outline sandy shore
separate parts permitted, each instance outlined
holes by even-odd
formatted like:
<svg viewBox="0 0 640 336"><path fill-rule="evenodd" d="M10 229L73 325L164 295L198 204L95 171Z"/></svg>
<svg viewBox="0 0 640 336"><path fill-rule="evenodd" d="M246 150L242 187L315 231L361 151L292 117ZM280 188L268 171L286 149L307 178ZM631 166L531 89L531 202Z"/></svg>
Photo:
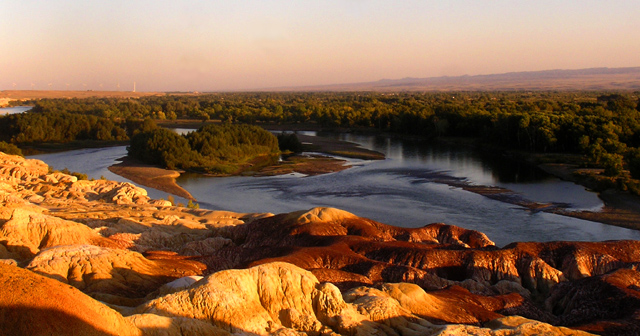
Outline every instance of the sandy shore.
<svg viewBox="0 0 640 336"><path fill-rule="evenodd" d="M612 189L598 192L598 196L605 205L601 211L565 211L565 205L559 204L551 204L547 205L528 201L517 195L513 198L514 194L507 190L493 190L493 187L477 186L473 190L463 186L459 186L465 189L485 196L509 203L523 206L533 211L540 211L578 218L610 225L640 230L640 197L632 195L627 192ZM512 156L517 157L529 164L536 165L542 170L563 180L581 185L590 190L594 189L587 180L578 178L574 175L574 171L584 171L578 165L566 163L546 163L540 164L541 160L535 154L519 152L511 152ZM464 146L471 148L476 148L475 144L471 139L459 138L444 138L439 141ZM503 151L501 147L489 146L490 150ZM569 162L576 161L570 158ZM563 153L563 157L568 156Z"/></svg>
<svg viewBox="0 0 640 336"><path fill-rule="evenodd" d="M123 157L121 163L110 166L108 169L112 172L144 186L167 192L171 194L191 200L196 200L191 194L176 183L176 178L180 176L180 172L172 170L164 169L142 163L128 157Z"/></svg>
<svg viewBox="0 0 640 336"><path fill-rule="evenodd" d="M319 175L341 171L350 168L351 166L347 164L347 161L321 155L317 155L294 155L286 158L278 164L266 167L255 173L254 176L271 176L295 173L303 174L309 176Z"/></svg>
<svg viewBox="0 0 640 336"><path fill-rule="evenodd" d="M617 226L640 230L640 197L625 192L614 190L607 190L598 194L603 201L605 205L601 211L594 212L590 211L569 212L565 211L553 211L556 213L563 215L607 224Z"/></svg>
<svg viewBox="0 0 640 336"><path fill-rule="evenodd" d="M299 134L296 136L304 145L304 150L308 152L317 152L344 157L368 160L384 160L385 158L384 154L363 148L354 143L343 141L317 136L307 136Z"/></svg>
<svg viewBox="0 0 640 336"><path fill-rule="evenodd" d="M197 200L186 190L181 187L176 183L176 179L182 174L179 171L164 169L142 163L128 157L124 157L122 162L107 168L112 172L144 186L167 192L171 194L195 201ZM350 168L346 161L320 155L304 156L296 155L275 165L269 166L254 172L246 172L242 175L265 176L270 176L294 173L298 173L311 176L316 175L335 172Z"/></svg>

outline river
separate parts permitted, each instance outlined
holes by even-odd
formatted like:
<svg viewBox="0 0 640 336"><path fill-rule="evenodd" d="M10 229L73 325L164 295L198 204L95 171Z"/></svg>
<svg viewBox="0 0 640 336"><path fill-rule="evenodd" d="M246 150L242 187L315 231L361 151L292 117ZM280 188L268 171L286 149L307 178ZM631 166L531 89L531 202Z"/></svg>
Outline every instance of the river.
<svg viewBox="0 0 640 336"><path fill-rule="evenodd" d="M33 108L32 106L15 106L17 107L12 107L0 108L0 116L2 115L13 114L22 113L27 111Z"/></svg>
<svg viewBox="0 0 640 336"><path fill-rule="evenodd" d="M499 186L510 189L533 201L567 203L571 210L596 210L604 206L595 193L587 191L582 187L550 176L534 167L516 163L508 158L483 154L457 146L429 145L414 141L347 134L325 134L343 140L355 142L366 148L382 152L387 156L386 160L378 161L348 160L352 168L336 173L307 177L296 174L270 177L237 177L215 178L192 175L182 175L177 182L195 197L202 208L227 210L239 212L266 212L279 213L307 209L318 206L335 207L388 224L406 227L418 227L435 222L443 222L483 232L500 247L515 241L551 241L555 240L594 241L625 239L640 239L640 231L632 230L548 213L531 211L522 207L502 202L441 183L439 179L443 176L455 178L471 184ZM108 171L107 167L126 154L126 147L88 149L33 156L46 162L57 169L67 168L88 174L91 179L103 177L119 181L128 181ZM167 198L167 193L147 188L152 198Z"/></svg>

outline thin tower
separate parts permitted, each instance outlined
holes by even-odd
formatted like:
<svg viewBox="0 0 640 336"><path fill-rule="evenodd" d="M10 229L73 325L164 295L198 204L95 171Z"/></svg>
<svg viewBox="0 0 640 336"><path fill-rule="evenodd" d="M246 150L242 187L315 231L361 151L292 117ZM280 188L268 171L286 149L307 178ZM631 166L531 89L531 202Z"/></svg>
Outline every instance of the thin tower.
<svg viewBox="0 0 640 336"><path fill-rule="evenodd" d="M136 84L134 81L133 85L134 83L133 88L133 92L136 92Z"/></svg>

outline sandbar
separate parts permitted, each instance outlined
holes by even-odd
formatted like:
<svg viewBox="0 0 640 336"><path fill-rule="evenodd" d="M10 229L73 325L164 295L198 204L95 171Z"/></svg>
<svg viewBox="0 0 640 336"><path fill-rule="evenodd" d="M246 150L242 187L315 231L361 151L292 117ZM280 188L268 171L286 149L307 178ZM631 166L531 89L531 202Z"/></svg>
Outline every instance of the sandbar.
<svg viewBox="0 0 640 336"><path fill-rule="evenodd" d="M195 201L195 198L186 190L179 186L176 182L176 178L180 176L181 172L174 170L169 170L146 164L140 162L127 156L120 159L120 163L107 167L110 171L141 185L169 193L187 199Z"/></svg>

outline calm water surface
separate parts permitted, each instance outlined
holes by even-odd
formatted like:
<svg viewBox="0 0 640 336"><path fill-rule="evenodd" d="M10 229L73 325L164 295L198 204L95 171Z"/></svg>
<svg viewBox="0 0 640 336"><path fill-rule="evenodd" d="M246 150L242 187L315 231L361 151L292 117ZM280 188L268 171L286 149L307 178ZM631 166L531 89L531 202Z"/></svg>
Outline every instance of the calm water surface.
<svg viewBox="0 0 640 336"><path fill-rule="evenodd" d="M0 115L11 114L22 113L27 111L33 108L32 106L18 106L14 107L0 108Z"/></svg>
<svg viewBox="0 0 640 336"><path fill-rule="evenodd" d="M264 212L281 213L321 206L335 207L385 223L405 227L418 227L435 222L443 222L483 232L500 246L516 241L541 241L564 240L597 241L616 239L640 239L640 232L573 218L539 212L532 212L518 206L501 202L437 182L440 176L452 176L472 184L501 186L513 190L534 201L569 203L572 210L596 210L603 206L595 193L588 192L582 187L550 176L532 167L517 164L507 158L481 155L470 150L444 146L432 146L417 142L370 136L359 136L348 134L330 134L329 136L358 143L364 147L385 153L388 159L381 161L348 160L354 167L337 173L306 177L296 174L272 177L242 177L212 178L195 175L182 175L177 182L192 194L203 208L228 210L240 212ZM59 169L66 168L85 173L94 178L101 177L121 181L126 179L110 173L107 169L116 159L126 154L125 146L108 148L79 150L70 152L33 156ZM151 197L166 198L167 194L147 188Z"/></svg>

